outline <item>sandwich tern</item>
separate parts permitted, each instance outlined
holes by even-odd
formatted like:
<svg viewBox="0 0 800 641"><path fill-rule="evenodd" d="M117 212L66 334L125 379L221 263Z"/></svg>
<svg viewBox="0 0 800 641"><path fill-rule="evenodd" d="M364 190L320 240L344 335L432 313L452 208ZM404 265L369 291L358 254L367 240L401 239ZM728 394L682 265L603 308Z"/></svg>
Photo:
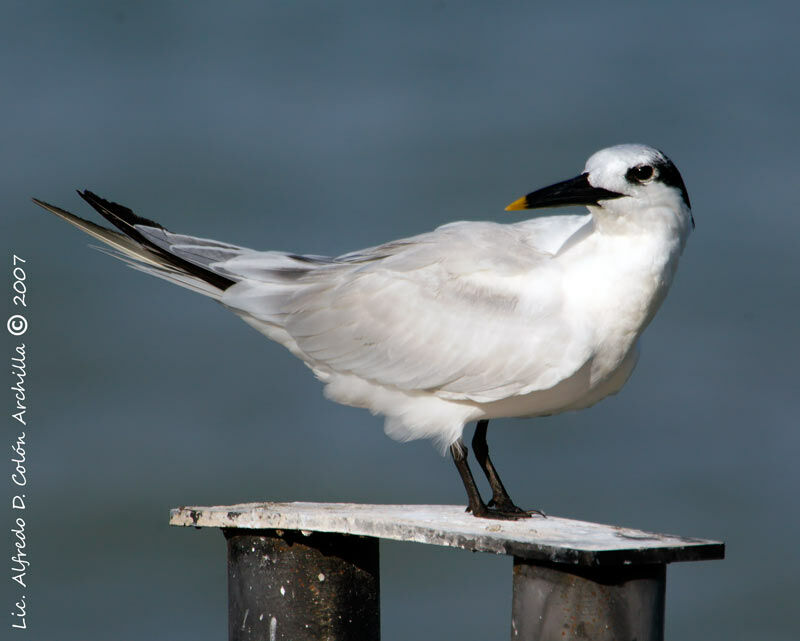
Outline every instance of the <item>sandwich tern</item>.
<svg viewBox="0 0 800 641"><path fill-rule="evenodd" d="M430 232L335 257L255 250L173 232L87 190L78 194L117 229L108 229L39 200L34 202L111 247L110 253L138 269L210 297L301 359L324 384L327 398L385 416L385 433L398 440L431 438L450 451L468 495L468 508L475 516L506 519L526 517L539 510L524 510L513 504L488 454L486 431L491 418L543 416L587 407L620 390L637 362L639 338L665 298L694 222L687 190L675 165L661 152L645 145L626 144L600 150L589 158L581 175L530 193L505 207L510 211L574 205L586 205L589 214L539 217L516 223L453 222ZM477 421L472 450L493 491L491 500L483 502L469 467L462 433L466 422Z"/></svg>

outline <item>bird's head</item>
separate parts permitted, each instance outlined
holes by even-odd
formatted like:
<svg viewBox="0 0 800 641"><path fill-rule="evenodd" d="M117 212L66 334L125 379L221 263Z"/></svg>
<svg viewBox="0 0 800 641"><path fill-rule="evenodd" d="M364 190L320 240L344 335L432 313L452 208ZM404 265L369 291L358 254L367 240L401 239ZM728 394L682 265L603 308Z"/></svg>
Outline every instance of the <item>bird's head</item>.
<svg viewBox="0 0 800 641"><path fill-rule="evenodd" d="M599 222L646 225L650 216L674 216L677 223L682 227L694 226L687 189L677 168L665 154L649 146L637 144L624 144L602 149L588 159L583 173L576 177L530 193L507 206L507 211L575 205L586 205Z"/></svg>

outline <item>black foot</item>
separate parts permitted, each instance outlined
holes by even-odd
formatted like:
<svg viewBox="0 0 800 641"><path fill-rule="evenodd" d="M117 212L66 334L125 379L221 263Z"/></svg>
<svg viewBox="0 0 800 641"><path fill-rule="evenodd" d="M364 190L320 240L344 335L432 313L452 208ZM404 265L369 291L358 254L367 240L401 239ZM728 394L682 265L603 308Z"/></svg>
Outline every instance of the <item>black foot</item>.
<svg viewBox="0 0 800 641"><path fill-rule="evenodd" d="M472 443L475 455L492 489L492 499L488 502L487 507L492 508L499 514L517 515L509 518L530 518L534 513L546 518L544 512L537 510L524 510L515 505L509 496L490 458L486 438L488 427L488 420L482 420L477 423Z"/></svg>
<svg viewBox="0 0 800 641"><path fill-rule="evenodd" d="M482 500L466 460L468 450L460 439L452 444L450 449L452 457L461 477L468 495L469 506L465 511L472 512L475 517L503 520L517 520L531 517L534 513L545 517L544 513L538 510L524 510L514 505L503 487L493 467L491 467L492 475L490 482L493 486L493 498L488 505ZM488 461L488 450L486 450L481 460L487 460L490 467L492 462Z"/></svg>
<svg viewBox="0 0 800 641"><path fill-rule="evenodd" d="M511 514L517 514L519 518L528 518L535 514L539 515L547 519L546 514L542 511L537 509L525 510L517 506L512 502L510 500L506 501L502 499L497 500L493 499L488 502L488 507L497 509L499 512Z"/></svg>
<svg viewBox="0 0 800 641"><path fill-rule="evenodd" d="M530 511L526 511L514 506L512 510L496 507L491 507L484 505L474 511L468 506L466 511L472 511L475 517L499 520L518 520L532 517L533 513L545 515L537 510Z"/></svg>

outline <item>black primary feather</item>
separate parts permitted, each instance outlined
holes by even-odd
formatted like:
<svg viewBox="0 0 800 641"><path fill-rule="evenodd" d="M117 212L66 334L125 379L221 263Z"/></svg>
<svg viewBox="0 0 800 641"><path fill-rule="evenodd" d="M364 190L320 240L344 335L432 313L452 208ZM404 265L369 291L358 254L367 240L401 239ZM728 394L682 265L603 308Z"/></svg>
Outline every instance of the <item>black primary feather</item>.
<svg viewBox="0 0 800 641"><path fill-rule="evenodd" d="M171 267L200 279L221 290L225 290L236 282L217 273L204 268L175 255L155 244L139 231L136 226L149 227L167 231L163 226L151 220L138 216L129 208L106 200L87 190L76 192L102 216L113 225L131 239L140 244L156 255Z"/></svg>

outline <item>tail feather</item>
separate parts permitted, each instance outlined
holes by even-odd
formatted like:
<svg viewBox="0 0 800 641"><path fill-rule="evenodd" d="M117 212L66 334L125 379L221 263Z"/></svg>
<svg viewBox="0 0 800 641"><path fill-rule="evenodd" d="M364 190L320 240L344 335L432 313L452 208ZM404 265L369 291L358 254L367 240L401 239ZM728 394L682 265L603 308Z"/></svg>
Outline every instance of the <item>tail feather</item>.
<svg viewBox="0 0 800 641"><path fill-rule="evenodd" d="M161 266L157 255L123 234L103 227L60 208L35 198L32 198L34 203L61 218L87 234L99 240L128 257L157 267Z"/></svg>
<svg viewBox="0 0 800 641"><path fill-rule="evenodd" d="M231 245L184 236L169 234L160 224L139 216L128 208L106 200L87 190L77 193L118 230L109 229L74 215L60 208L34 198L33 202L61 218L112 248L111 254L134 267L211 297L219 299L223 291L237 282L213 270L210 266L211 260L208 256L204 257L195 252L195 256L185 251L173 251L168 238L174 237L200 244L206 241L210 255L218 255L235 250L246 251Z"/></svg>
<svg viewBox="0 0 800 641"><path fill-rule="evenodd" d="M138 227L151 228L165 232L165 228L151 220L136 215L131 209L113 202L108 201L87 190L77 193L106 219L126 235L150 251L159 255L162 260L172 267L196 277L224 291L236 282L178 256L155 243L142 232Z"/></svg>

